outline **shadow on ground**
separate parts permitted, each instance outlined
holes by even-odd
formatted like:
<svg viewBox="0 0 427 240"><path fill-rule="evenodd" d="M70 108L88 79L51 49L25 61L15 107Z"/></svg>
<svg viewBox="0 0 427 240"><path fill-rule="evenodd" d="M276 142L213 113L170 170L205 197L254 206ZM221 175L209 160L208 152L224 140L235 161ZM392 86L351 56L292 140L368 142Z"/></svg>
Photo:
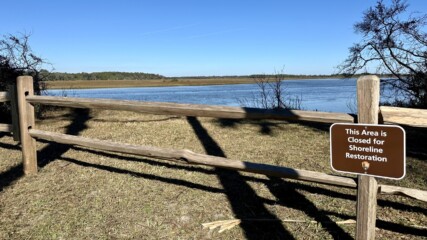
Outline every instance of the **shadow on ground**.
<svg viewBox="0 0 427 240"><path fill-rule="evenodd" d="M0 172L0 193L2 192L5 187L9 186L15 181L21 177L23 176L23 167L22 163L20 163L10 168L4 172ZM21 150L21 148L18 142L15 143L17 144L12 144L0 142L0 148L3 148L13 150ZM8 137L12 137L12 133L2 133L4 132L0 133L0 139L7 136ZM1 156L0 161L5 159L3 158L8 156Z"/></svg>
<svg viewBox="0 0 427 240"><path fill-rule="evenodd" d="M329 132L330 130L331 123L312 122L306 121L297 121L293 120L283 121L283 123L273 122L268 121L264 120L251 120L229 119L216 119L215 122L220 126L226 128L236 128L240 125L246 124L259 125L259 133L266 135L272 135L275 130L279 130L283 129L282 125L290 123L297 124L308 127L316 131ZM406 133L406 149L408 157L412 157L419 160L427 160L427 148L424 146L427 141L427 128L409 126L405 125L399 125L404 128Z"/></svg>
<svg viewBox="0 0 427 240"><path fill-rule="evenodd" d="M51 142L46 147L37 152L38 164L39 167L43 167L52 161L61 157L64 153L70 149L70 146ZM87 128L86 123L90 118L90 111L86 109L74 109L71 115L67 116L72 118L72 123L68 126L66 130L66 134L70 134L77 135L82 131ZM11 185L15 181L23 176L23 167L22 163L11 168L4 172L0 172L0 193L6 187ZM20 149L20 145L15 145L0 143L0 147L17 150Z"/></svg>
<svg viewBox="0 0 427 240"><path fill-rule="evenodd" d="M51 143L39 151L37 155L38 159L38 166L43 167L55 160L61 157L64 153L68 151L71 147L70 145L61 144L53 142L49 142ZM66 128L65 134L76 135L88 128L86 122L92 118L90 115L90 109L72 109L71 115L69 116L72 120L71 124Z"/></svg>
<svg viewBox="0 0 427 240"><path fill-rule="evenodd" d="M279 204L285 207L301 210L309 217L321 222L331 222L324 226L334 239L347 239L351 238L343 229L332 221L330 216L336 216L346 220L354 217L333 212L321 211L315 205L297 190L302 190L313 193L326 195L338 198L355 200L355 196L324 188L316 187L277 178L263 179L243 176L235 171L220 169L212 170L195 166L185 166L121 155L99 151L77 148L92 153L129 161L136 161L147 164L217 175L223 187L222 189L203 185L183 180L167 178L108 166L89 163L83 161L62 157L65 152L74 147L56 143L50 142L47 146L40 150L38 154L40 168L57 159L68 161L86 167L92 167L119 174L126 174L161 182L194 188L209 192L226 194L236 218L243 219L274 219L278 221L264 223L247 221L242 222L241 227L247 239L296 239L293 235L285 228L276 215L266 208L264 204ZM226 157L225 153L218 144L209 134L197 118L188 116L187 120L196 135L204 147L207 154L215 156ZM90 111L85 109L76 109L72 114L72 123L67 127L66 134L77 135L87 128L86 122L91 119ZM404 234L419 236L427 236L427 230L381 220L377 220L377 227L383 229ZM22 176L22 165L20 164L0 174L0 191ZM409 206L401 203L382 200L378 200L378 206L390 207L404 211L425 212L426 208ZM276 200L266 199L258 196L248 183L249 181L262 182L274 196ZM271 134L272 129L281 127L281 125L260 123L260 134ZM408 142L417 142L420 133L424 138L427 134L416 129L410 129L412 135L408 138ZM241 121L227 120L220 120L223 127L232 127L242 123ZM329 131L329 124L314 124L310 123L310 127L323 131ZM18 145L0 143L0 147L4 147L12 149L19 149ZM427 151L418 144L413 148L419 151Z"/></svg>
<svg viewBox="0 0 427 240"><path fill-rule="evenodd" d="M258 197L256 193L237 171L227 170L216 168L215 171L224 189L236 218L239 219L257 219L261 218L268 219L278 219L277 216L270 212L263 204L262 200ZM253 224L249 221L243 221L240 225L244 232L247 239L295 239L295 237L289 233L279 221L275 222L270 222L263 224ZM192 127L194 132L204 147L207 154L220 157L226 157L226 155L217 143L209 134L196 117L187 117L187 121Z"/></svg>

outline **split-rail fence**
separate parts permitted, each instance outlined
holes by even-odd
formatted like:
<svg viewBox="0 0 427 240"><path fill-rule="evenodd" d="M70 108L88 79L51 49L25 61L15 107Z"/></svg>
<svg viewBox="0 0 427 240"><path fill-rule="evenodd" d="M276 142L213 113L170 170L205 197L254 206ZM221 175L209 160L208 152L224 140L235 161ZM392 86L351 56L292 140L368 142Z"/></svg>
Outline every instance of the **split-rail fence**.
<svg viewBox="0 0 427 240"><path fill-rule="evenodd" d="M12 124L0 124L0 132L12 132L15 140L21 142L24 171L25 175L37 173L37 154L36 143L37 139L66 144L87 147L102 150L136 155L190 164L204 165L285 178L358 189L356 239L374 239L375 235L376 204L377 194L397 194L427 202L427 191L381 184L377 184L374 177L360 175L357 179L324 173L251 162L242 161L196 153L183 149L167 149L158 147L133 145L45 131L37 129L35 122L34 105L37 104L77 108L120 110L151 114L220 118L231 119L271 119L333 123L361 123L374 124L391 123L421 127L427 127L427 110L421 110L379 106L379 78L371 75L360 77L357 82L358 115L312 111L294 110L273 110L248 108L167 103L127 101L121 100L77 98L64 97L42 96L34 95L32 77L26 76L17 77L16 86L10 88L8 92L0 92L0 102L11 101Z"/></svg>

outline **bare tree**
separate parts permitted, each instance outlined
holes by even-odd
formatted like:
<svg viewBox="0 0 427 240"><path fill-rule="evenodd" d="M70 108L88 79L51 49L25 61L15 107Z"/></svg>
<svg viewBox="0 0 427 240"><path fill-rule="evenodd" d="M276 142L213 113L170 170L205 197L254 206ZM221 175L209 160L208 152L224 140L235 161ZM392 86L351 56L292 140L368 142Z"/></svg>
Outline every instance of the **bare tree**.
<svg viewBox="0 0 427 240"><path fill-rule="evenodd" d="M41 69L47 63L42 59L34 54L29 44L29 34L20 34L19 36L9 35L4 35L0 40L0 91L6 91L11 84L15 84L16 78L23 75L31 75L34 79L34 88L35 94L40 94L45 88L43 83L43 79L49 72ZM8 105L2 105L0 111L8 111Z"/></svg>
<svg viewBox="0 0 427 240"><path fill-rule="evenodd" d="M301 105L302 101L301 97L295 96L290 96L287 92L283 80L285 76L283 71L277 72L273 75L259 75L253 76L255 84L258 86L258 91L253 95L252 99L239 99L239 102L244 106L260 108L269 109L301 109Z"/></svg>
<svg viewBox="0 0 427 240"><path fill-rule="evenodd" d="M385 79L382 81L384 85L388 85L394 92L395 96L403 96L405 100L394 103L397 104L415 107L427 108L427 34L422 31L426 25L427 15L425 14L406 13L408 6L406 2L399 0L392 0L389 7L382 0L378 0L375 6L370 8L364 13L362 21L354 25L355 32L363 35L361 42L354 44L349 50L349 56L338 68L341 73L352 75L361 70L367 71L368 67L375 66L378 74L388 74L393 76L392 79Z"/></svg>

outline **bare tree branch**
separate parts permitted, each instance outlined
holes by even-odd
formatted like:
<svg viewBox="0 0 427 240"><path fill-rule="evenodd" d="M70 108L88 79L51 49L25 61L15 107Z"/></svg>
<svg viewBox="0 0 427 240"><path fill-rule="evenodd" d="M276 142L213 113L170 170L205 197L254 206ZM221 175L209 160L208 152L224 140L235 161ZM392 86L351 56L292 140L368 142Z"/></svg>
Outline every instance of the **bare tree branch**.
<svg viewBox="0 0 427 240"><path fill-rule="evenodd" d="M397 94L402 94L406 99L406 105L417 107L427 108L427 34L422 31L427 24L427 14L419 15L412 14L408 15L404 14L407 10L408 6L406 2L399 0L393 0L388 7L382 0L378 0L375 6L370 8L364 12L362 21L354 25L355 32L363 35L362 41L353 45L349 50L349 56L338 68L339 72L349 76L371 67L376 67L378 74L392 74L396 79L383 82L393 88Z"/></svg>

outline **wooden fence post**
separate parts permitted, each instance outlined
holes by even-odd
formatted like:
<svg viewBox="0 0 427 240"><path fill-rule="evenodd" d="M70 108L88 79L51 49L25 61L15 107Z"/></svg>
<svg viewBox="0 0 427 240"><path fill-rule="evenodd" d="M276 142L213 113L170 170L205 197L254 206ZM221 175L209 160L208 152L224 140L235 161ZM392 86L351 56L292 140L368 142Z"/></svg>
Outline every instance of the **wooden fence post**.
<svg viewBox="0 0 427 240"><path fill-rule="evenodd" d="M359 175L358 177L357 200L357 218L356 239L365 240L375 239L376 210L377 200L377 193L378 189L377 182L374 177ZM358 123L369 124L378 124L380 89L380 81L378 77L373 75L361 76L357 81L357 89Z"/></svg>
<svg viewBox="0 0 427 240"><path fill-rule="evenodd" d="M12 127L13 137L14 141L20 141L19 121L18 107L17 100L17 89L16 84L12 84L8 86L10 98L11 113Z"/></svg>
<svg viewBox="0 0 427 240"><path fill-rule="evenodd" d="M37 173L37 164L36 143L35 139L29 135L29 129L34 128L35 122L34 107L26 101L26 97L34 95L33 82L33 78L30 76L22 76L17 78L17 100L19 119L20 136L22 151L23 165L25 174L33 174Z"/></svg>

